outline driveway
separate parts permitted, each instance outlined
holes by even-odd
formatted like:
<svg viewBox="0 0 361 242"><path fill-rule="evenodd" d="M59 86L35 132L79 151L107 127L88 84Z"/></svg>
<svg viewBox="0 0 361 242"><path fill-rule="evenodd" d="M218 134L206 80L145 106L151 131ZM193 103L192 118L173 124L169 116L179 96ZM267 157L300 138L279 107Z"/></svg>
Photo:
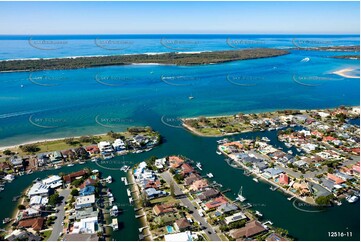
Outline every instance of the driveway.
<svg viewBox="0 0 361 242"><path fill-rule="evenodd" d="M213 234L208 234L208 232L206 232L206 234L212 242L213 241L221 241L221 240L215 232L212 227L204 218L199 215L198 211L191 202L186 195L184 196L183 197L179 199L184 205L188 207L189 210L193 212L192 215L196 221L197 220L200 223L205 227L204 231L211 231L212 233ZM163 179L169 184L172 182L174 183L174 194L177 195L182 195L184 194L172 177L170 173L167 171L165 172L160 174Z"/></svg>
<svg viewBox="0 0 361 242"><path fill-rule="evenodd" d="M63 199L60 205L55 208L59 210L59 211L57 214L57 218L54 223L52 233L48 240L49 241L57 241L61 232L63 232L63 226L61 223L63 222L65 214L65 208L64 210L65 204L65 202L70 194L71 190L69 189L64 189L59 192L59 196L62 197L63 197Z"/></svg>

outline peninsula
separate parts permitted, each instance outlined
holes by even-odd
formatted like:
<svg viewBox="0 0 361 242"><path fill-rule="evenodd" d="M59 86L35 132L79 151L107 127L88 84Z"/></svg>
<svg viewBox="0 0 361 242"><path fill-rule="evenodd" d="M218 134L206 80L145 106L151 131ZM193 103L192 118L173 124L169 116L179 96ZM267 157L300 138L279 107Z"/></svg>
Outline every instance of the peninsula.
<svg viewBox="0 0 361 242"><path fill-rule="evenodd" d="M287 50L274 49L268 48L261 48L259 49L250 49L231 51L220 51L191 53L163 53L151 55L147 54L122 55L106 56L66 58L35 59L17 60L0 61L0 72L34 71L43 70L76 69L104 66L129 65L134 64L159 64L182 65L197 65L221 63L233 61L253 59L273 57L289 54Z"/></svg>

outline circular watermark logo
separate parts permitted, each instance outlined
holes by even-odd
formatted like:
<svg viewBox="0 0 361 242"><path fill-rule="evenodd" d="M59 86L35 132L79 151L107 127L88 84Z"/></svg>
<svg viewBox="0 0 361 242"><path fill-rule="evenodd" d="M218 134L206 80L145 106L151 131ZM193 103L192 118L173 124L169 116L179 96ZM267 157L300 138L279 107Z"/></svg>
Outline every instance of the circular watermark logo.
<svg viewBox="0 0 361 242"><path fill-rule="evenodd" d="M187 39L181 39L165 38L161 38L160 40L160 44L165 47L169 49L178 51L187 50L193 50L200 45L200 41Z"/></svg>
<svg viewBox="0 0 361 242"><path fill-rule="evenodd" d="M134 123L134 120L130 118L118 117L120 116L115 115L111 115L107 114L109 115L96 115L95 118L95 122L99 125L108 128L116 128L126 124L127 125Z"/></svg>
<svg viewBox="0 0 361 242"><path fill-rule="evenodd" d="M295 199L293 202L293 206L298 210L303 212L312 213L316 213L323 212L327 209L325 208L330 206L322 206L314 204L310 204L303 202L299 201Z"/></svg>
<svg viewBox="0 0 361 242"><path fill-rule="evenodd" d="M261 48L262 46L264 47L266 42L262 40L255 40L243 39L227 38L226 40L226 44L230 47L236 49L255 48Z"/></svg>
<svg viewBox="0 0 361 242"><path fill-rule="evenodd" d="M161 75L160 80L165 83L172 86L191 86L195 84L195 82L200 80L200 77L195 76L191 75Z"/></svg>
<svg viewBox="0 0 361 242"><path fill-rule="evenodd" d="M182 123L182 121L180 117L168 115L163 115L161 118L161 122L165 125L169 127L176 128L183 128Z"/></svg>
<svg viewBox="0 0 361 242"><path fill-rule="evenodd" d="M30 115L28 121L29 119L30 124L31 124L37 127L46 129L57 128L65 125L66 121L66 120L62 118L46 117L35 117L34 115Z"/></svg>
<svg viewBox="0 0 361 242"><path fill-rule="evenodd" d="M292 78L293 82L299 85L307 87L316 87L326 83L328 81L336 81L344 79L342 78L333 78L329 77L313 76L309 76L293 75Z"/></svg>
<svg viewBox="0 0 361 242"><path fill-rule="evenodd" d="M60 74L42 74L34 72L29 74L28 79L31 83L39 86L50 87L56 86L60 85L61 82L66 81L71 79L63 74L59 75Z"/></svg>
<svg viewBox="0 0 361 242"><path fill-rule="evenodd" d="M227 75L226 78L226 80L230 83L234 85L246 87L250 87L258 85L257 84L257 82L264 80L264 77L262 76L243 75Z"/></svg>
<svg viewBox="0 0 361 242"><path fill-rule="evenodd" d="M111 74L97 73L94 78L97 83L107 86L114 87L123 86L128 84L132 81L134 81L134 78L120 74Z"/></svg>
<svg viewBox="0 0 361 242"><path fill-rule="evenodd" d="M58 40L44 39L40 39L37 37L30 37L28 41L29 45L34 48L41 50L57 50L62 48L69 43L65 40Z"/></svg>
<svg viewBox="0 0 361 242"><path fill-rule="evenodd" d="M127 49L133 45L134 43L134 41L123 39L111 39L95 38L94 42L97 47L107 50L122 50Z"/></svg>
<svg viewBox="0 0 361 242"><path fill-rule="evenodd" d="M292 43L296 48L301 49L317 48L322 47L328 46L332 45L332 41L326 40L308 39L303 39L293 38L292 41Z"/></svg>

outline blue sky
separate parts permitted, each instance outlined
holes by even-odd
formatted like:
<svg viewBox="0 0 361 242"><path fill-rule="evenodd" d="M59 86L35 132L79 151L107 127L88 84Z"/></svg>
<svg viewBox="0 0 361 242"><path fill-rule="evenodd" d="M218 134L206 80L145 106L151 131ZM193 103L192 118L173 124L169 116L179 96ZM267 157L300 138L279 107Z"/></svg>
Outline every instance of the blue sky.
<svg viewBox="0 0 361 242"><path fill-rule="evenodd" d="M165 34L184 33L236 33L303 34L359 34L360 22L359 2L0 2L0 34L102 34L155 33Z"/></svg>

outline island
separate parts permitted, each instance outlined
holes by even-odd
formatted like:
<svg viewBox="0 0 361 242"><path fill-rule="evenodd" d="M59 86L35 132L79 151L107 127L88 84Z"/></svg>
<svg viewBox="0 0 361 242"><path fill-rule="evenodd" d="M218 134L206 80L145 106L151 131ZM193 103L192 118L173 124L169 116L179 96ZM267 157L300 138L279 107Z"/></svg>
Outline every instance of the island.
<svg viewBox="0 0 361 242"><path fill-rule="evenodd" d="M359 123L360 107L348 107L342 106L337 108L313 110L287 110L256 114L239 114L231 116L215 117L202 117L182 120L185 128L197 135L208 136L217 136L232 135L247 132L253 132L253 139L234 138L218 140L218 147L217 154L228 156L225 160L231 167L244 170L245 175L253 175L256 182L263 180L271 185L270 190L278 190L290 195L289 200L296 198L301 201L315 206L328 206L332 204L341 205L344 198L350 203L356 202L359 198L360 170L360 141L359 136L360 130Z"/></svg>
<svg viewBox="0 0 361 242"><path fill-rule="evenodd" d="M233 61L253 59L273 57L289 54L289 51L280 49L262 48L257 49L251 49L228 51L198 52L200 53L173 53L147 54L122 55L87 57L57 58L41 59L29 59L0 61L0 72L34 71L43 70L51 70L70 69L87 68L105 66L130 65L133 64L159 64L182 65L197 65L223 63Z"/></svg>

